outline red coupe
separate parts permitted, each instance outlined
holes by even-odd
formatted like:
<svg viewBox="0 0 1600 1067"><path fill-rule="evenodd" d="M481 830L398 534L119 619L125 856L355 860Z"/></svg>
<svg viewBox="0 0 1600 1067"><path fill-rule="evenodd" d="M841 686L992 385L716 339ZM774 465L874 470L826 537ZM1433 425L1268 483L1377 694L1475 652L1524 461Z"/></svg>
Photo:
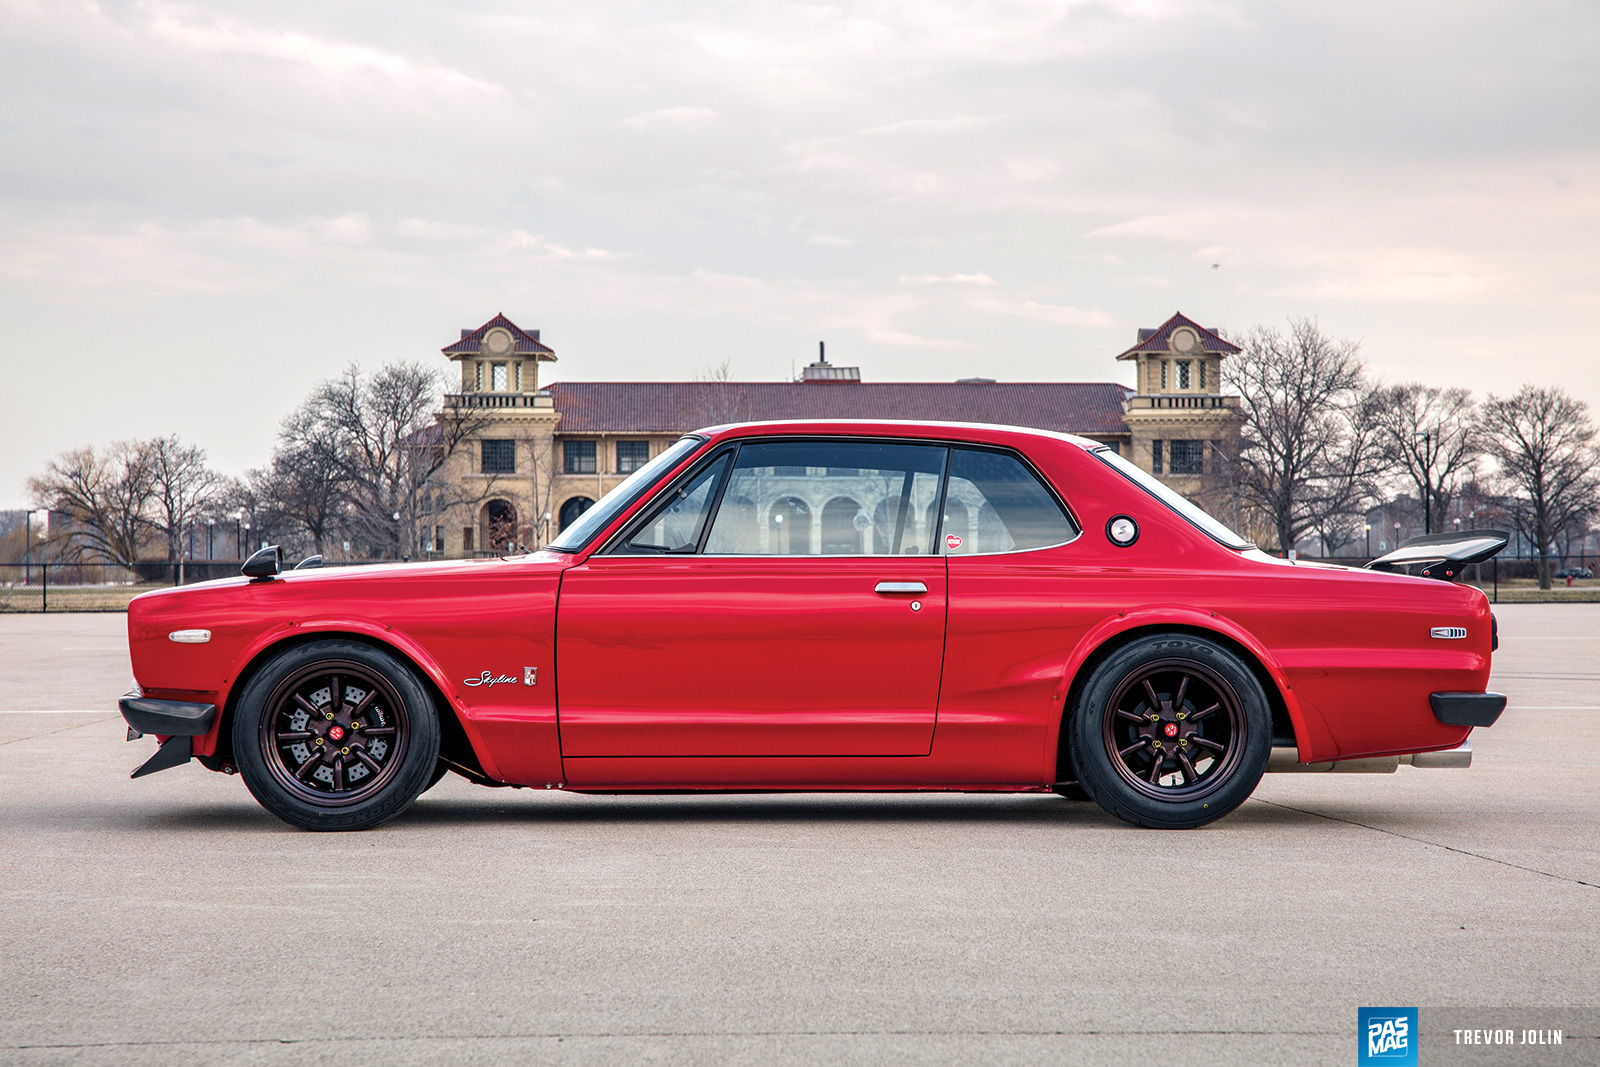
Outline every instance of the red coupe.
<svg viewBox="0 0 1600 1067"><path fill-rule="evenodd" d="M211 770L240 774L261 805L305 829L365 829L395 817L450 770L480 784L594 792L896 790L1059 792L1092 799L1120 818L1146 827L1199 827L1241 805L1266 771L1468 765L1470 729L1494 723L1506 700L1485 690L1497 637L1485 595L1450 579L1504 546L1504 534L1478 533L1419 539L1366 571L1269 557L1102 443L1053 433L982 424L798 422L722 427L684 436L606 496L543 550L504 558L284 571L275 548L256 554L242 577L146 594L132 601L128 623L137 690L120 703L131 738L153 733L163 744L136 776L196 759Z"/></svg>

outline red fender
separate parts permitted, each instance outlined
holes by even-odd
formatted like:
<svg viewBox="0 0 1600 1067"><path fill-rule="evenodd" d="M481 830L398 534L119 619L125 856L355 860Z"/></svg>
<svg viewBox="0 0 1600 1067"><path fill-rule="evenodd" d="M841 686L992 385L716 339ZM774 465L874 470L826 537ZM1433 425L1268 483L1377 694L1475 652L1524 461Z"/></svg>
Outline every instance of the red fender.
<svg viewBox="0 0 1600 1067"><path fill-rule="evenodd" d="M313 619L306 621L280 625L260 635L236 657L217 697L218 707L225 707L233 687L247 667L261 654L288 637L304 634L358 634L389 647L421 669L438 688L454 711L484 771L493 779L504 780L470 717L461 714L464 704L459 692L432 657L408 635L385 624L363 619ZM214 753L222 716L218 716L218 721L204 740L197 737L195 751L202 754Z"/></svg>
<svg viewBox="0 0 1600 1067"><path fill-rule="evenodd" d="M1308 713L1296 696L1282 667L1261 642L1243 627L1219 613L1184 606L1149 605L1112 614L1085 631L1066 662L1056 700L1060 710L1046 740L1045 754L1047 781L1054 777L1061 732L1067 710L1065 704L1066 696L1086 660L1110 639L1134 629L1179 625L1213 632L1230 639L1248 650L1265 669L1284 704L1295 731L1299 758L1303 763L1329 757L1318 752L1336 753L1336 746L1321 715L1313 710Z"/></svg>

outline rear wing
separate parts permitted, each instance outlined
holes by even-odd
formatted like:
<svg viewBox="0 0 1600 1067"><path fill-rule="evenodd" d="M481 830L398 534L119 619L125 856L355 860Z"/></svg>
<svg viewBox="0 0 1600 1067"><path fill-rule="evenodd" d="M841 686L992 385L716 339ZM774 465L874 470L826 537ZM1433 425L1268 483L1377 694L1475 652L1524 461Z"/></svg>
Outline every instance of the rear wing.
<svg viewBox="0 0 1600 1067"><path fill-rule="evenodd" d="M1509 542L1509 533L1491 530L1472 530L1412 538L1406 541L1395 550L1370 562L1367 568L1382 571L1396 571L1410 565L1422 565L1420 576L1452 582L1467 565L1488 560L1504 549Z"/></svg>

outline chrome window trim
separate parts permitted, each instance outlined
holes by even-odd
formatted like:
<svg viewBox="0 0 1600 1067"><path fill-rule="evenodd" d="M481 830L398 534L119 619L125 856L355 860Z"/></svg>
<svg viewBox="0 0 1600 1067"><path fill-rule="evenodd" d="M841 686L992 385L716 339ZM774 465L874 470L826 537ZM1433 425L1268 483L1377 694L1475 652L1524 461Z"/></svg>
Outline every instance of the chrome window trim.
<svg viewBox="0 0 1600 1067"><path fill-rule="evenodd" d="M657 483L657 492L635 515L590 555L647 557L661 556L733 559L871 559L875 560L993 558L1047 551L1075 543L1085 535L1084 525L1056 488L1023 451L1011 446L920 437L890 437L830 434L788 434L731 438L707 452L669 484ZM913 556L861 553L845 554L707 553L703 549L720 510L722 497L737 465L737 453L745 444L794 443L828 442L892 445L905 444L998 453L1016 458L1061 509L1076 533L1066 540L1036 547L991 552L950 554L942 551ZM627 551L626 539L647 521L646 516L654 512L657 499L695 477L709 462L731 450L735 454L717 489L717 496L694 552ZM940 522L934 538L935 547L942 545L944 501L950 476L951 460L947 457L940 480Z"/></svg>

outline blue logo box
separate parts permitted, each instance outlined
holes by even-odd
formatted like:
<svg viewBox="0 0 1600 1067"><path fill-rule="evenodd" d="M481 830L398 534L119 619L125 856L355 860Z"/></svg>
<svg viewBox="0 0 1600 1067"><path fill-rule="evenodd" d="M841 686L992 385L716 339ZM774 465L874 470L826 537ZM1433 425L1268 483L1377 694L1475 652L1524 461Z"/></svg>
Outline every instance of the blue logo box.
<svg viewBox="0 0 1600 1067"><path fill-rule="evenodd" d="M1358 1066L1415 1067L1418 1063L1418 1011L1416 1007L1360 1007L1358 1011Z"/></svg>

